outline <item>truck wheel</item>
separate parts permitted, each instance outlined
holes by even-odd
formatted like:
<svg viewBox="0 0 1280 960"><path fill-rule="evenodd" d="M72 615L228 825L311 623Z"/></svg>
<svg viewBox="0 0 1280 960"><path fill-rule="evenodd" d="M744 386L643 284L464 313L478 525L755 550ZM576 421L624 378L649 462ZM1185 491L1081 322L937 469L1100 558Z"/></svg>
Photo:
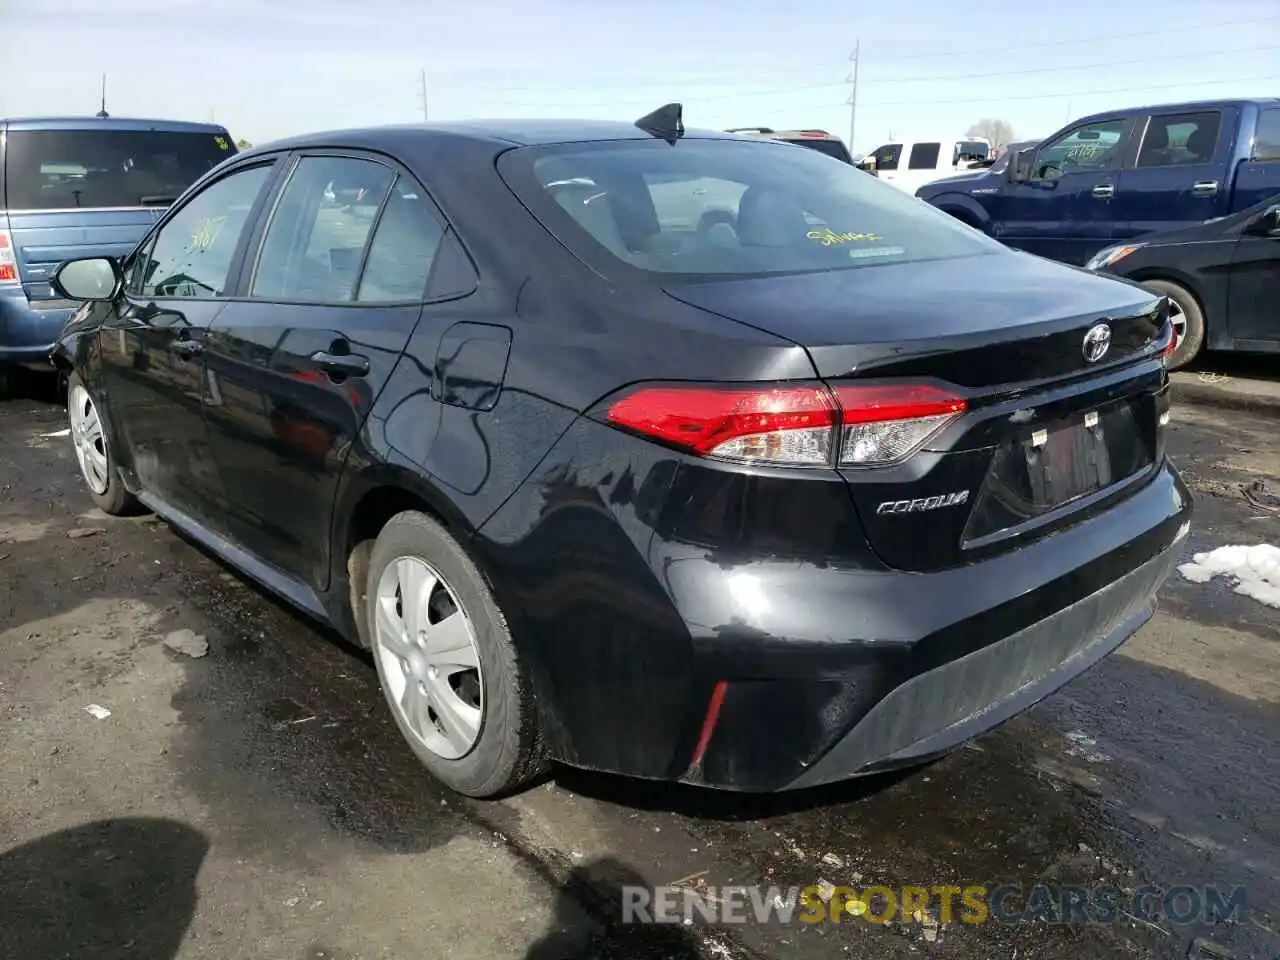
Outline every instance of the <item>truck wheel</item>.
<svg viewBox="0 0 1280 960"><path fill-rule="evenodd" d="M1170 316L1174 330L1175 347L1169 362L1169 369L1178 369L1185 366L1197 357L1203 348L1205 333L1205 326L1203 312L1195 296L1184 287L1171 281L1159 280L1149 280L1141 284L1149 291L1169 297L1170 303Z"/></svg>

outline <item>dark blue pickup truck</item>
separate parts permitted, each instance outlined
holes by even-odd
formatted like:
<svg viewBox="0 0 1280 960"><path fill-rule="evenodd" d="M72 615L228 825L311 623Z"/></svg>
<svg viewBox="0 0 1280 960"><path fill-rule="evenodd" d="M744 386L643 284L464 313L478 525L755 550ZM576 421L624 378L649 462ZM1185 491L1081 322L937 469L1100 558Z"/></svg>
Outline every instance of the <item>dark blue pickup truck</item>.
<svg viewBox="0 0 1280 960"><path fill-rule="evenodd" d="M917 189L916 195L1012 247L1080 266L1102 248L1138 235L1228 215L1280 192L1280 99L1265 99L1211 101L1109 111L1074 122L1031 149L1018 153L1004 169L995 168L936 181Z"/></svg>

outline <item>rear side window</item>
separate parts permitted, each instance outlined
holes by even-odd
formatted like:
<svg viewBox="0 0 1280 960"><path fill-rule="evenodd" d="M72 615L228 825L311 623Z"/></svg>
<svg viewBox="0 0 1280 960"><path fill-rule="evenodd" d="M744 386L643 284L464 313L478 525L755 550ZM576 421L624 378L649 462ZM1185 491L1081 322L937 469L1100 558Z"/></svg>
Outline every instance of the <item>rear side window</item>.
<svg viewBox="0 0 1280 960"><path fill-rule="evenodd" d="M912 147L908 163L908 169L936 169L941 149L941 143L915 143Z"/></svg>
<svg viewBox="0 0 1280 960"><path fill-rule="evenodd" d="M103 129L99 130L37 131L8 131L5 160L5 202L9 210L38 210L168 205L208 170L237 151L226 134Z"/></svg>
<svg viewBox="0 0 1280 960"><path fill-rule="evenodd" d="M1252 158L1256 161L1269 161L1280 160L1280 108L1263 110L1260 115L1254 142Z"/></svg>
<svg viewBox="0 0 1280 960"><path fill-rule="evenodd" d="M368 256L356 296L356 301L368 303L388 303L420 300L424 295L429 274L443 236L443 226L428 208L427 202L415 184L401 176L396 182L374 233Z"/></svg>
<svg viewBox="0 0 1280 960"><path fill-rule="evenodd" d="M1203 112L1151 117L1144 135L1136 166L1141 168L1210 163L1218 138L1221 116L1218 111Z"/></svg>
<svg viewBox="0 0 1280 960"><path fill-rule="evenodd" d="M381 163L346 157L304 157L299 161L277 203L264 238L250 293L255 298L293 302L351 302L364 250L374 226L374 221L396 174Z"/></svg>
<svg viewBox="0 0 1280 960"><path fill-rule="evenodd" d="M1004 251L1001 245L961 225L951 217L856 169L783 144L689 139L670 147L662 141L619 141L512 150L501 157L500 172L525 203L570 250L589 260L604 251L635 268L661 274L739 276L849 268Z"/></svg>

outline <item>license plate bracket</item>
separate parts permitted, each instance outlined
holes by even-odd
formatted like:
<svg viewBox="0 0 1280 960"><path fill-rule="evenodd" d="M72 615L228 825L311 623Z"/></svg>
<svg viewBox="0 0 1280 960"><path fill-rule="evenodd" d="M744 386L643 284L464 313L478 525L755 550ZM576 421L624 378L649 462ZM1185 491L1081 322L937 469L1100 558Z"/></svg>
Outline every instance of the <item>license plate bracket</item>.
<svg viewBox="0 0 1280 960"><path fill-rule="evenodd" d="M1106 418L1100 417L1096 411L1061 419L1033 432L1023 443L1023 452L1034 505L1039 508L1053 508L1108 486L1116 480L1106 434Z"/></svg>

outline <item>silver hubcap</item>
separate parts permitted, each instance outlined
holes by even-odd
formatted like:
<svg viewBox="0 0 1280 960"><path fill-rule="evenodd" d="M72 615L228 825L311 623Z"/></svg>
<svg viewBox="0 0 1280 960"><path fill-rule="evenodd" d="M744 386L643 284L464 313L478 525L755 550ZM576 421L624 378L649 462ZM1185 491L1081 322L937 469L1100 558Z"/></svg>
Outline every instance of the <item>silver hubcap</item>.
<svg viewBox="0 0 1280 960"><path fill-rule="evenodd" d="M447 583L428 563L415 557L402 557L389 564L379 579L375 600L374 632L377 657L394 706L405 726L429 751L447 760L464 756L478 740L483 716L483 680L473 626Z"/></svg>
<svg viewBox="0 0 1280 960"><path fill-rule="evenodd" d="M1175 352L1179 349L1186 333L1186 318L1184 313L1180 307L1170 299L1170 319L1172 327L1173 339L1173 348Z"/></svg>
<svg viewBox="0 0 1280 960"><path fill-rule="evenodd" d="M72 442L81 471L88 485L93 492L100 495L106 492L108 485L108 463L105 437L101 421L93 401L83 386L77 384L71 391L67 400Z"/></svg>

